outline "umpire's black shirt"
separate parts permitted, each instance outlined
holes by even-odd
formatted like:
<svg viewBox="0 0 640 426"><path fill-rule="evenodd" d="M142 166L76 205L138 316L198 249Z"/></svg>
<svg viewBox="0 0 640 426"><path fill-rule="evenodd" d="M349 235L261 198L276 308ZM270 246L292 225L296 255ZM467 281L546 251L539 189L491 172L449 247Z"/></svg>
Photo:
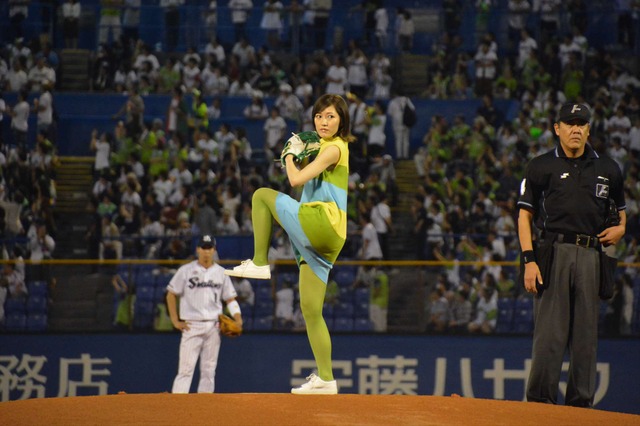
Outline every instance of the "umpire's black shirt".
<svg viewBox="0 0 640 426"><path fill-rule="evenodd" d="M607 213L607 198L613 198L619 211L625 209L625 203L622 172L616 162L608 157L598 155L587 142L583 156L575 159L568 158L560 146L531 160L527 166L520 188L520 196L517 206L534 212L534 222L538 229L552 232L585 234L595 236L604 229L604 223Z"/></svg>

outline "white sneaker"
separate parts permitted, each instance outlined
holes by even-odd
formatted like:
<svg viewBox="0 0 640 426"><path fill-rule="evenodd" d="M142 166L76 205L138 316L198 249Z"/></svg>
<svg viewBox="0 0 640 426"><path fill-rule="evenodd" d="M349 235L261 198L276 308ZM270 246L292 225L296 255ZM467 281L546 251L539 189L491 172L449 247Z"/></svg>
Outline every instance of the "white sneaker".
<svg viewBox="0 0 640 426"><path fill-rule="evenodd" d="M265 279L267 280L271 278L270 267L269 265L260 266L256 266L250 258L246 260L241 262L240 266L237 266L230 270L225 270L225 275L238 277L258 279Z"/></svg>
<svg viewBox="0 0 640 426"><path fill-rule="evenodd" d="M327 395L334 395L338 393L337 384L335 380L331 381L325 381L321 379L315 374L311 374L311 375L307 377L307 382L296 388L292 388L291 392L292 394L307 395L314 394L318 395L322 394Z"/></svg>

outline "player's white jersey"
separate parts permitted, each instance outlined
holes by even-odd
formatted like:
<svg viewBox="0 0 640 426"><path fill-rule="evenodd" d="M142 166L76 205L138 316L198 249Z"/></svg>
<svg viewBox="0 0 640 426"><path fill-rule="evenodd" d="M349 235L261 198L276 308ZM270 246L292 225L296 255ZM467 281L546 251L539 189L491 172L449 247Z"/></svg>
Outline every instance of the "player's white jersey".
<svg viewBox="0 0 640 426"><path fill-rule="evenodd" d="M180 267L172 278L166 289L180 297L180 318L184 321L193 320L191 321L217 320L218 316L222 312L223 306L222 302L236 297L237 294L230 278L224 274L224 268L216 264L206 269L195 260Z"/></svg>

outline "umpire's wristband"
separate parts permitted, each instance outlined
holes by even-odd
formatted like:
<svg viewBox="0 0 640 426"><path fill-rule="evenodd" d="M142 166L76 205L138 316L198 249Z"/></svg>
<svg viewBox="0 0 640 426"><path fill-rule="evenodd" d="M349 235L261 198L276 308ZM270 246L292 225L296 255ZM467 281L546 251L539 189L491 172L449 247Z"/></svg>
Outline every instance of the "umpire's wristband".
<svg viewBox="0 0 640 426"><path fill-rule="evenodd" d="M527 250L522 252L522 256L524 264L529 264L527 263L535 262L535 258L534 251L532 250Z"/></svg>

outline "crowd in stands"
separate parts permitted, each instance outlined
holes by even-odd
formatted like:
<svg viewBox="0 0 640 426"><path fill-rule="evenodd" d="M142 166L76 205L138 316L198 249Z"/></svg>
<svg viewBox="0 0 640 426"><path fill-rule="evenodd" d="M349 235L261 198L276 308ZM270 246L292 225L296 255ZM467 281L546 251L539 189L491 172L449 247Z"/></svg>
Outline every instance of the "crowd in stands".
<svg viewBox="0 0 640 426"><path fill-rule="evenodd" d="M500 46L484 18L489 2L477 2L478 43L474 51L464 51L459 29L460 2L445 1L445 28L428 58L428 84L419 97L431 99L483 99L473 116L458 115L450 123L444 116L434 115L420 147L408 154L397 140L385 140L385 124L402 121L401 102L409 102L393 79L392 58L374 45L350 39L345 52L335 53L319 50L284 64L273 27L264 45L251 46L239 20L236 43L223 47L214 35L204 48L158 53L133 33L109 43L105 37L96 51L91 69L92 91L122 93L127 96L111 130L86 136L95 155L95 183L90 194L96 222L87 236L93 258L141 257L151 259L185 259L192 255L192 237L204 233L225 235L251 234L251 195L256 188L267 185L295 196L277 162L291 122L300 131L312 129L311 108L316 97L327 92L344 95L349 102L354 133L359 141L353 146L348 210L350 241L342 256L367 260L393 259L387 240L395 228L389 211L397 202L394 162L412 157L419 177L411 210L417 259L451 261L454 267L442 267L437 282L430 286L430 331L494 332L498 298L519 296L515 273L499 266L459 268L455 260L515 261L519 248L516 233L516 204L523 169L529 159L555 146L553 128L558 107L565 101L586 102L593 110L589 143L616 160L625 174L627 236L617 249L621 261L640 262L637 237L640 233L640 81L623 57L589 46L586 2L509 0L508 4L509 46ZM20 93L18 103L4 109L12 121L14 141L3 141L3 197L23 205L23 229L44 221L53 230L55 144L51 122L39 121L56 80L57 54L47 43L33 51L19 38L6 47L0 61L0 83L5 91ZM264 121L264 156L259 162L243 127L231 128L219 113L226 96L246 96L245 119ZM166 115L145 122L144 96L171 93ZM38 112L38 140L33 151L26 150L20 114ZM626 306L634 302L629 292L638 269L628 268L619 277L618 295ZM362 2L372 10L375 40L383 40L384 2ZM494 105L499 98L520 101L518 116L509 122ZM380 252L365 250L363 229L370 220ZM274 256L289 257L286 238L274 237ZM399 50L411 50L411 30L401 34ZM39 102L24 106L28 91L39 93ZM539 28L530 28L528 15L539 14ZM563 29L559 19L568 12L571 26ZM265 16L280 2L268 1ZM265 97L275 98L272 108L266 106ZM410 12L396 14L410 21ZM628 34L621 43L633 43Z"/></svg>

